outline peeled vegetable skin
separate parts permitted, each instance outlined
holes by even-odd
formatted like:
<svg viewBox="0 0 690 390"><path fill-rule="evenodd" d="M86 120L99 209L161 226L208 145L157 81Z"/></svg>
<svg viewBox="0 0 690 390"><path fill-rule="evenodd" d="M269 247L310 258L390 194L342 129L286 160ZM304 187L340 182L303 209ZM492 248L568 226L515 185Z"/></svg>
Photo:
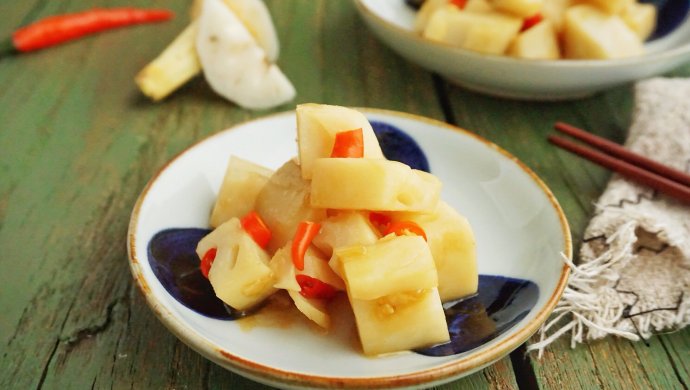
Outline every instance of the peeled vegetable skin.
<svg viewBox="0 0 690 390"><path fill-rule="evenodd" d="M219 0L205 0L199 19L199 27L196 39L196 47L205 78L215 92L245 108L256 109L264 109L279 105L293 99L295 95L295 89L287 78L276 65L268 61L266 53L257 43L242 22Z"/></svg>

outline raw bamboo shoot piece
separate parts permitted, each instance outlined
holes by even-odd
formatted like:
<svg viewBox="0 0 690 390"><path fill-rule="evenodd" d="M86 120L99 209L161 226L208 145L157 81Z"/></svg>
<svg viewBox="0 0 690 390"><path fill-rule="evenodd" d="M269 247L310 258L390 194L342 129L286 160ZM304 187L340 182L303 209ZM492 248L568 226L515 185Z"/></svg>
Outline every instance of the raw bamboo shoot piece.
<svg viewBox="0 0 690 390"><path fill-rule="evenodd" d="M201 65L197 56L195 45L196 34L198 28L197 23L193 22L187 27L165 48L163 52L137 74L135 78L136 83L144 94L155 101L162 100L195 76L201 73Z"/></svg>

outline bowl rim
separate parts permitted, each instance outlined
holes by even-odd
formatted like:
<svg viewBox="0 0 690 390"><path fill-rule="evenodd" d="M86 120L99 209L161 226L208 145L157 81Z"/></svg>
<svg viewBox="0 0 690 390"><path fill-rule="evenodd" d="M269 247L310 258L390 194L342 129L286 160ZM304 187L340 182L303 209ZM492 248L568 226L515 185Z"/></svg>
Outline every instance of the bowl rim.
<svg viewBox="0 0 690 390"><path fill-rule="evenodd" d="M392 388L444 382L480 369L504 357L532 336L547 319L557 304L567 284L570 268L564 260L557 284L542 308L530 322L490 348L429 368L409 373L370 377L335 377L286 371L242 358L220 348L180 320L156 298L142 271L141 259L137 256L137 236L141 209L149 192L162 173L192 149L218 136L256 122L280 116L294 115L294 110L288 110L244 121L194 142L161 166L147 183L137 199L132 211L128 228L127 246L130 269L139 289L143 294L149 306L163 324L180 340L203 356L230 370L260 382L292 387L333 388ZM571 260L573 255L571 232L566 216L556 198L543 181L526 165L503 148L472 132L439 120L414 114L391 110L361 107L351 107L363 113L405 118L425 123L471 137L512 161L529 176L545 195L558 217L564 246L560 255Z"/></svg>
<svg viewBox="0 0 690 390"><path fill-rule="evenodd" d="M390 22L368 7L365 0L354 0L357 9L365 19L376 20L381 26L390 30L394 33L401 34L421 44L428 45L438 50L445 51L455 55L460 55L507 65L535 65L539 67L578 68L606 68L632 65L649 62L657 62L666 60L670 57L680 56L684 54L690 54L690 42L666 50L655 52L648 52L637 56L612 59L559 59L555 60L541 59L527 59L517 58L505 55L484 53L453 46L447 43L434 41L423 37L411 30L406 29ZM684 24L689 22L690 12L686 17Z"/></svg>

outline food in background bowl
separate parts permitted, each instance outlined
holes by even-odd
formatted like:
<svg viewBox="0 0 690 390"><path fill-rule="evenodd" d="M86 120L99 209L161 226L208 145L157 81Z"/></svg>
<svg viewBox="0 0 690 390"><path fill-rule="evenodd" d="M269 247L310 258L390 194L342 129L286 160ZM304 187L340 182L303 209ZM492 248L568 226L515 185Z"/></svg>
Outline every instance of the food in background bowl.
<svg viewBox="0 0 690 390"><path fill-rule="evenodd" d="M278 291L285 290L296 306L306 317L323 328L330 327L329 301L340 292L346 294L354 315L363 351L368 355L377 355L430 346L449 341L450 337L442 302L457 300L477 293L478 283L474 235L466 219L440 198L441 182L434 175L385 158L372 128L365 116L356 110L334 106L307 104L297 107L298 158L287 161L275 172L235 157L231 158L211 219L214 230L200 241L197 248L202 273L207 276L218 298L237 311L252 310Z"/></svg>
<svg viewBox="0 0 690 390"><path fill-rule="evenodd" d="M640 3L635 0L427 0L422 4L415 21L414 29L425 38L454 46L489 54L507 55L520 58L541 59L605 59L629 57L644 54L644 41L653 33L656 22L656 7L651 4Z"/></svg>

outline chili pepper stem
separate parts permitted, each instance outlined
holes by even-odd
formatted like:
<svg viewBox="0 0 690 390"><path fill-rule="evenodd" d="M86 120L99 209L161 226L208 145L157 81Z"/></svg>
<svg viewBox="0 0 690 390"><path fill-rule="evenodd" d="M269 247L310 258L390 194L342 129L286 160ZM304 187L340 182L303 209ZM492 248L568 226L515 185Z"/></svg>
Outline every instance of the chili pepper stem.
<svg viewBox="0 0 690 390"><path fill-rule="evenodd" d="M17 52L16 48L14 46L13 42L11 38L7 38L7 39L0 40L0 58L6 56L8 56Z"/></svg>

